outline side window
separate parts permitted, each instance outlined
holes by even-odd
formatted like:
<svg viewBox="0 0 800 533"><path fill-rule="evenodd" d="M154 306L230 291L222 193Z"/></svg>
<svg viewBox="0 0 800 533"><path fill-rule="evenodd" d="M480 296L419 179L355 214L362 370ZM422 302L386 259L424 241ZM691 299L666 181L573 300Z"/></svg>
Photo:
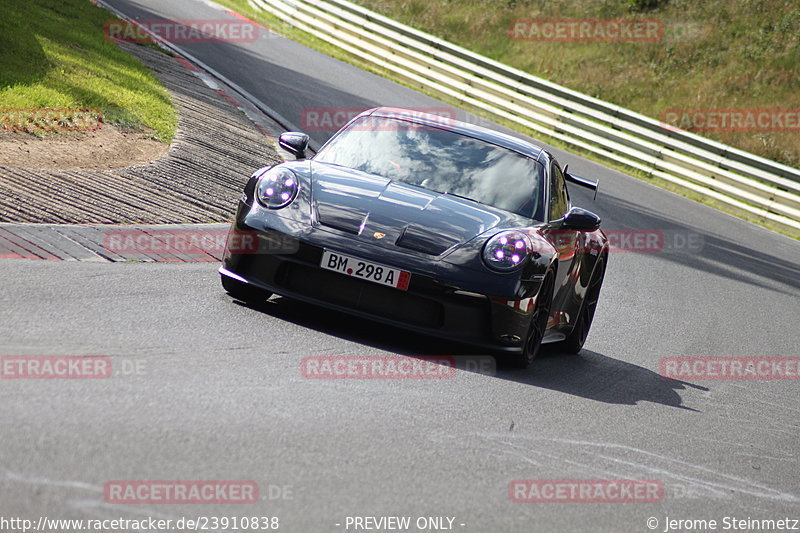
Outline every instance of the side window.
<svg viewBox="0 0 800 533"><path fill-rule="evenodd" d="M569 201L564 178L560 168L554 163L552 163L550 177L550 191L549 220L556 220L561 218L565 215L568 208Z"/></svg>

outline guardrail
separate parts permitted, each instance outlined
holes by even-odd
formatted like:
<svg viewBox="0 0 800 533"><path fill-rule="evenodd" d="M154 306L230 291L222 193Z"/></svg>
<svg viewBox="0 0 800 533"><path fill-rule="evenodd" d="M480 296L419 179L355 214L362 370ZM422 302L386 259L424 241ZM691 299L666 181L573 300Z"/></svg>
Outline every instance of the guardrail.
<svg viewBox="0 0 800 533"><path fill-rule="evenodd" d="M571 145L644 172L749 213L795 233L800 229L800 170L769 160L667 125L624 108L590 97L505 65L394 21L345 0L249 0L251 4L306 32L431 92L438 93Z"/></svg>

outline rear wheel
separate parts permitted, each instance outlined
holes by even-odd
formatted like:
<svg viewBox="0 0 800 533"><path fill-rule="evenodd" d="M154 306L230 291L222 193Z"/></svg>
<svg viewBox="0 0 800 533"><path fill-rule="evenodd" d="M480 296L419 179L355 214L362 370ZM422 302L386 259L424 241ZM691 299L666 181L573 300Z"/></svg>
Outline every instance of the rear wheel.
<svg viewBox="0 0 800 533"><path fill-rule="evenodd" d="M544 337L552 301L554 285L554 277L549 273L543 282L542 286L536 299L536 305L531 317L531 323L528 331L526 340L521 353L511 356L511 363L518 368L528 368L538 354Z"/></svg>
<svg viewBox="0 0 800 533"><path fill-rule="evenodd" d="M593 275L590 281L583 304L576 323L572 331L566 339L557 344L559 350L569 354L576 354L582 349L591 327L604 277L605 271L605 259L599 258Z"/></svg>
<svg viewBox="0 0 800 533"><path fill-rule="evenodd" d="M265 301L273 294L270 292L242 282L221 274L221 279L222 285L226 292L236 299L249 303L257 303Z"/></svg>

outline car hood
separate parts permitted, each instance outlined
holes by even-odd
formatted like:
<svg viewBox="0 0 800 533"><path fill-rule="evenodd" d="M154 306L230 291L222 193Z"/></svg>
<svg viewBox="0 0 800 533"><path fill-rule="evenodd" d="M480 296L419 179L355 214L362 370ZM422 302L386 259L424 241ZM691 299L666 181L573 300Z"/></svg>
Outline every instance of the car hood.
<svg viewBox="0 0 800 533"><path fill-rule="evenodd" d="M530 225L530 220L510 212L451 195L436 192L343 167L311 161L310 165L312 194L312 205L316 225L345 232L360 240L386 247L398 247L434 256L446 255L465 243L495 227L516 227Z"/></svg>

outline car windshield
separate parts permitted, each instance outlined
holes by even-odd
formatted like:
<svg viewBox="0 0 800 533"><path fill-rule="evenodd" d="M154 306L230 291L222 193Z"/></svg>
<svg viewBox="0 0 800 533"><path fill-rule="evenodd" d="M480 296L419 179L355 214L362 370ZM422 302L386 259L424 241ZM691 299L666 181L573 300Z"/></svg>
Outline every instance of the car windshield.
<svg viewBox="0 0 800 533"><path fill-rule="evenodd" d="M541 219L539 208L543 178L543 166L532 159L506 148L447 130L402 120L367 116L357 120L335 137L315 156L314 160L351 168L435 191L459 196L535 219Z"/></svg>

